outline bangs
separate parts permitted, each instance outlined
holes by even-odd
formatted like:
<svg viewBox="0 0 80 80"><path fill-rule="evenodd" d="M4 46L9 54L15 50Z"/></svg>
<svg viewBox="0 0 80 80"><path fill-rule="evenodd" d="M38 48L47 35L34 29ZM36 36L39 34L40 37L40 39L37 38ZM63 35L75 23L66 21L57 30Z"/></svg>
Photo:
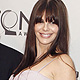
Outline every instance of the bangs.
<svg viewBox="0 0 80 80"><path fill-rule="evenodd" d="M42 19L42 18L45 12L45 21L48 22L46 21L51 22L54 20L55 21L53 22L59 26L59 18L58 9L56 5L56 3L54 3L51 1L46 5L45 1L40 7L39 7L36 13L35 22L35 24L40 23L41 23Z"/></svg>

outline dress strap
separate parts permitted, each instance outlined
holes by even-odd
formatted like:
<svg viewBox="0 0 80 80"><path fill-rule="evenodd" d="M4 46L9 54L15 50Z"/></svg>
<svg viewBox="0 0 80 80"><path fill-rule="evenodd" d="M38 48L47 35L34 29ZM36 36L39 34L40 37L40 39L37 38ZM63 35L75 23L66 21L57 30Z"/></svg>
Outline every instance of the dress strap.
<svg viewBox="0 0 80 80"><path fill-rule="evenodd" d="M42 69L43 69L53 61L57 58L56 57L53 59L48 63L38 70L39 73Z"/></svg>

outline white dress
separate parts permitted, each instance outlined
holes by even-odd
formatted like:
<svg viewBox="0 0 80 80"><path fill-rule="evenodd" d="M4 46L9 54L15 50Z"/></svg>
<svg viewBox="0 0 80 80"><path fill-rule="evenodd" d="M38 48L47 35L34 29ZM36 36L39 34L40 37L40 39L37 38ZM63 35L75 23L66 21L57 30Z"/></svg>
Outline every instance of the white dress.
<svg viewBox="0 0 80 80"><path fill-rule="evenodd" d="M13 73L9 79L10 80L51 80L40 73L39 72L48 65L54 60L57 58L54 58L54 59L50 61L50 62L45 65L40 69L37 71L30 70L26 70L22 72L20 72L17 76L16 74L15 78Z"/></svg>

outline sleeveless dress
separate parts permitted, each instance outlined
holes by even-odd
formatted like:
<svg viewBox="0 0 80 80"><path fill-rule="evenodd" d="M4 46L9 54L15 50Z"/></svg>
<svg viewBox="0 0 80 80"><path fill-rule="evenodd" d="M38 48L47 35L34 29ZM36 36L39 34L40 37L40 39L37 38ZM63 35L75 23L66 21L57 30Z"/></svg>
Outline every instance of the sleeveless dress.
<svg viewBox="0 0 80 80"><path fill-rule="evenodd" d="M9 79L10 80L50 80L50 79L40 73L39 72L43 69L53 61L57 58L55 58L53 59L48 63L42 67L42 68L37 71L30 70L26 70L22 72L21 72L17 75L14 77L13 78L14 74L13 73Z"/></svg>
<svg viewBox="0 0 80 80"><path fill-rule="evenodd" d="M9 79L10 80L50 80L50 79L40 73L39 72L43 69L53 61L57 58L55 58L53 59L48 63L41 68L37 71L30 70L26 70L22 72L20 72L17 76L16 74L15 78L13 73ZM76 80L78 80L79 74L78 70L77 72L76 70Z"/></svg>

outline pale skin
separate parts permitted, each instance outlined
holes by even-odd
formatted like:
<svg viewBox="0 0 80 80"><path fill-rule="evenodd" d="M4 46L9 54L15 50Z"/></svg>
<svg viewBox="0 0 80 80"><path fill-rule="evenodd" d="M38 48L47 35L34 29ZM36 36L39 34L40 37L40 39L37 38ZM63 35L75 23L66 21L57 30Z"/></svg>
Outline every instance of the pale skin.
<svg viewBox="0 0 80 80"><path fill-rule="evenodd" d="M76 77L74 65L72 60L68 55L64 54L61 55L56 57L56 59L50 63L50 64L40 71L41 74L48 78L52 80L76 80ZM58 26L55 24L50 23L45 21L45 12L42 18L44 20L42 21L44 22L35 24L35 28L36 40L37 52L38 50L37 54L37 58L38 57L44 54L49 48L52 42L55 38L57 34L58 30ZM38 64L32 67L31 70L37 71L38 70L52 60L52 59L55 57L49 56L47 57ZM68 64L65 64L66 63ZM71 66L68 66L69 65Z"/></svg>

